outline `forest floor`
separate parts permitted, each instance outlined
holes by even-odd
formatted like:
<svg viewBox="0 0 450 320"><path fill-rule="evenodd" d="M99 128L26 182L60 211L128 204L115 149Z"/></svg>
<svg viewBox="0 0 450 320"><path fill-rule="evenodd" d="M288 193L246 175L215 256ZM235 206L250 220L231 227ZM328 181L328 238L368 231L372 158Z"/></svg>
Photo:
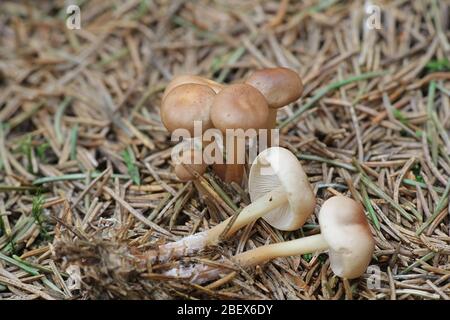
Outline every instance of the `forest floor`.
<svg viewBox="0 0 450 320"><path fill-rule="evenodd" d="M206 299L450 299L450 61L450 5L445 1L379 1L368 16L361 1L312 0L300 1L195 1L98 0L78 2L81 9L81 30L67 28L65 1L0 1L0 299L82 299L97 298ZM133 254L211 227L249 203L246 186L225 185L211 171L206 174L199 190L193 183L180 183L174 174L170 156L173 144L158 115L163 90L174 75L185 73L201 75L226 84L241 81L256 69L283 65L299 72L306 88L301 99L279 112L280 144L298 155L317 196L316 213L300 231L280 232L261 219L243 229L232 238L193 257L182 258L182 263L215 261L258 246L318 233L317 213L324 200L337 193L349 196L363 203L377 245L370 268L362 277L349 281L333 275L326 252L278 259L248 270L227 270L219 281L200 286L185 280L160 276L163 264L141 272L133 267Z"/></svg>

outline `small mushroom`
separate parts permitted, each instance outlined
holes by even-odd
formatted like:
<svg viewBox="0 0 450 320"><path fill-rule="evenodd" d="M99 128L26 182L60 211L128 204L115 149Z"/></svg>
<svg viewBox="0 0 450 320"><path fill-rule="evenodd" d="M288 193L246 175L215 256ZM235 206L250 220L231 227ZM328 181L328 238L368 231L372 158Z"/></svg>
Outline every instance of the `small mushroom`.
<svg viewBox="0 0 450 320"><path fill-rule="evenodd" d="M207 164L203 160L203 153L199 150L190 149L183 151L182 155L177 160L174 169L176 175L180 181L185 182L197 179L186 167L187 165L191 170L191 171L196 172L200 175L204 174L207 168Z"/></svg>
<svg viewBox="0 0 450 320"><path fill-rule="evenodd" d="M221 84L210 79L194 75L180 75L173 78L166 87L164 92L163 95L162 99L163 101L170 91L179 86L185 84L198 84L205 85L209 87L217 93L223 89L224 85Z"/></svg>
<svg viewBox="0 0 450 320"><path fill-rule="evenodd" d="M269 113L267 125L267 129L274 129L276 126L277 110L299 99L303 91L303 84L301 79L297 72L287 68L278 67L276 68L268 68L256 71L244 82L256 88L263 94L267 101L269 106Z"/></svg>
<svg viewBox="0 0 450 320"><path fill-rule="evenodd" d="M315 199L311 186L299 161L289 150L279 147L272 147L261 152L255 159L250 172L249 188L252 199L252 203L246 207L235 217L231 217L210 229L159 247L157 259L154 252L149 254L149 259L155 259L162 261L196 252L209 245L217 244L221 237L227 238L246 225L262 217L271 225L282 230L294 230L300 228L314 211Z"/></svg>
<svg viewBox="0 0 450 320"><path fill-rule="evenodd" d="M224 181L240 183L243 177L245 156L245 131L249 129L259 130L260 129L265 129L269 112L267 103L263 95L252 86L245 84L233 84L226 87L217 94L211 108L211 120L215 128L219 129L224 135L224 148L227 154L227 160L226 164L219 164L214 166L215 170ZM233 134L231 143L234 149L228 151L226 147L230 137L227 138L227 130Z"/></svg>
<svg viewBox="0 0 450 320"><path fill-rule="evenodd" d="M335 196L324 202L319 214L319 218L322 234L315 235L289 241L266 245L236 255L231 259L242 268L254 266L279 257L298 255L320 251L329 250L331 268L337 276L348 279L358 278L365 272L371 260L374 249L375 243L361 205L353 200L343 196ZM201 264L171 268L163 274L183 278L190 278L192 282L203 283L217 278L220 274L220 269Z"/></svg>
<svg viewBox="0 0 450 320"><path fill-rule="evenodd" d="M306 237L295 240L278 243L259 247L255 249L247 251L234 257L234 261L245 267L253 266L274 258L311 253L317 251L329 250L330 262L331 267L334 273L343 278L352 279L361 276L367 268L371 260L374 249L375 243L362 207L359 203L347 197L341 196L335 196L324 202L319 214L319 223L321 227L321 234Z"/></svg>
<svg viewBox="0 0 450 320"><path fill-rule="evenodd" d="M194 131L194 121L201 121L202 127L202 131L212 128L212 123L210 117L210 111L216 94L210 87L200 84L189 83L180 85L171 90L162 102L161 109L161 119L164 125L169 132L173 132L177 129L187 129L193 138L196 133Z"/></svg>

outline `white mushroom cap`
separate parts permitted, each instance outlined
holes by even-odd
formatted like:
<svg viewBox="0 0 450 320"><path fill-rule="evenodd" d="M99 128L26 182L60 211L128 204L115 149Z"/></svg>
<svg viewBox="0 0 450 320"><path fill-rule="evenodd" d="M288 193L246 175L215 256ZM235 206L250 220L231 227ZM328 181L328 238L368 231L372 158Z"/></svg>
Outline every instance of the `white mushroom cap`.
<svg viewBox="0 0 450 320"><path fill-rule="evenodd" d="M286 231L295 230L301 227L314 211L315 203L315 197L312 188L302 167L296 156L288 150L280 147L272 147L261 152L255 159L252 165L249 176L249 191L252 202L253 201L273 190L281 186L286 193L288 201L283 205L269 212L263 218L275 228Z"/></svg>
<svg viewBox="0 0 450 320"><path fill-rule="evenodd" d="M329 245L330 264L333 271L338 276L349 279L357 278L363 274L367 268L371 260L374 249L375 243L362 207L359 203L349 198L342 196L335 196L324 202L322 206L318 217L321 229L321 233Z"/></svg>

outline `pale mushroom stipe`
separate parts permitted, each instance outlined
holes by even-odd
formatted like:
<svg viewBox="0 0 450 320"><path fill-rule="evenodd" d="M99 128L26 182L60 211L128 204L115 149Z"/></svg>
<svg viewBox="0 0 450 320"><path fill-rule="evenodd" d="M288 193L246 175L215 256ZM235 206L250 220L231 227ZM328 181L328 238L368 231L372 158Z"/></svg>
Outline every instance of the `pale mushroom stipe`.
<svg viewBox="0 0 450 320"><path fill-rule="evenodd" d="M249 179L249 190L253 202L241 211L230 227L229 225L233 218L231 217L212 228L177 241L160 246L157 250L149 252L147 257L152 261L166 261L171 258L188 255L198 251L209 245L217 244L221 236L227 238L243 227L261 217L274 227L283 230L295 230L301 227L312 214L315 206L315 197L306 175L299 161L289 150L278 147L272 147L261 152L253 162Z"/></svg>
<svg viewBox="0 0 450 320"><path fill-rule="evenodd" d="M348 279L358 278L365 272L371 260L374 251L375 243L362 207L360 204L349 198L342 196L335 196L324 202L319 214L319 222L322 233L294 240L266 245L238 254L232 258L233 262L244 268L257 265L279 257L285 257L329 250L330 267L337 276ZM173 268L164 274L185 278L190 278L192 282L203 283L217 278L220 274L220 269L200 264L185 267Z"/></svg>

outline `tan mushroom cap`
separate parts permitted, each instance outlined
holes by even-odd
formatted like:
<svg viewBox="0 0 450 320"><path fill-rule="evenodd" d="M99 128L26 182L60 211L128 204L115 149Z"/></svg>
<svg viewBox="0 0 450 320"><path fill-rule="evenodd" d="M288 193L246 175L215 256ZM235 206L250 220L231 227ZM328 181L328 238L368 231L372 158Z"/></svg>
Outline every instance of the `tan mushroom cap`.
<svg viewBox="0 0 450 320"><path fill-rule="evenodd" d="M168 93L176 87L181 85L186 84L192 83L197 84L207 85L217 93L223 89L224 85L214 81L207 78L202 77L194 75L180 75L173 78L166 87L164 92L163 95L162 99L163 101L168 94Z"/></svg>
<svg viewBox="0 0 450 320"><path fill-rule="evenodd" d="M267 213L263 218L265 220L275 228L288 231L300 228L311 215L314 211L315 203L315 197L312 188L304 171L296 156L288 150L280 147L272 147L261 152L255 159L251 167L249 177L249 191L252 202L253 201L273 190L281 186L287 196L287 203Z"/></svg>
<svg viewBox="0 0 450 320"><path fill-rule="evenodd" d="M349 279L357 278L363 274L367 268L371 260L374 249L375 243L362 207L359 203L347 197L341 196L335 196L325 201L322 206L318 217L322 234L329 246L329 252L331 268L335 274L341 277Z"/></svg>
<svg viewBox="0 0 450 320"><path fill-rule="evenodd" d="M200 175L202 175L206 172L207 165L202 157L202 151L190 149L183 152L179 159L177 159L177 163L175 166L174 171L179 180L184 182L194 180L195 176L188 171L184 166L187 166Z"/></svg>
<svg viewBox="0 0 450 320"><path fill-rule="evenodd" d="M256 130L265 128L268 116L268 105L263 95L253 87L246 84L233 84L226 87L217 94L211 108L211 120L215 127L225 133L227 129L256 129Z"/></svg>
<svg viewBox="0 0 450 320"><path fill-rule="evenodd" d="M214 91L209 87L205 85L189 83L178 86L171 90L162 102L161 109L161 119L164 125L169 132L173 132L177 129L182 128L188 130L193 137L194 135L194 121L202 121L202 131L213 127L210 117L210 110L216 95Z"/></svg>
<svg viewBox="0 0 450 320"><path fill-rule="evenodd" d="M270 108L280 108L299 99L303 91L303 84L301 79L297 72L287 68L278 67L276 68L268 68L256 71L244 82L258 89L263 94L267 101Z"/></svg>

